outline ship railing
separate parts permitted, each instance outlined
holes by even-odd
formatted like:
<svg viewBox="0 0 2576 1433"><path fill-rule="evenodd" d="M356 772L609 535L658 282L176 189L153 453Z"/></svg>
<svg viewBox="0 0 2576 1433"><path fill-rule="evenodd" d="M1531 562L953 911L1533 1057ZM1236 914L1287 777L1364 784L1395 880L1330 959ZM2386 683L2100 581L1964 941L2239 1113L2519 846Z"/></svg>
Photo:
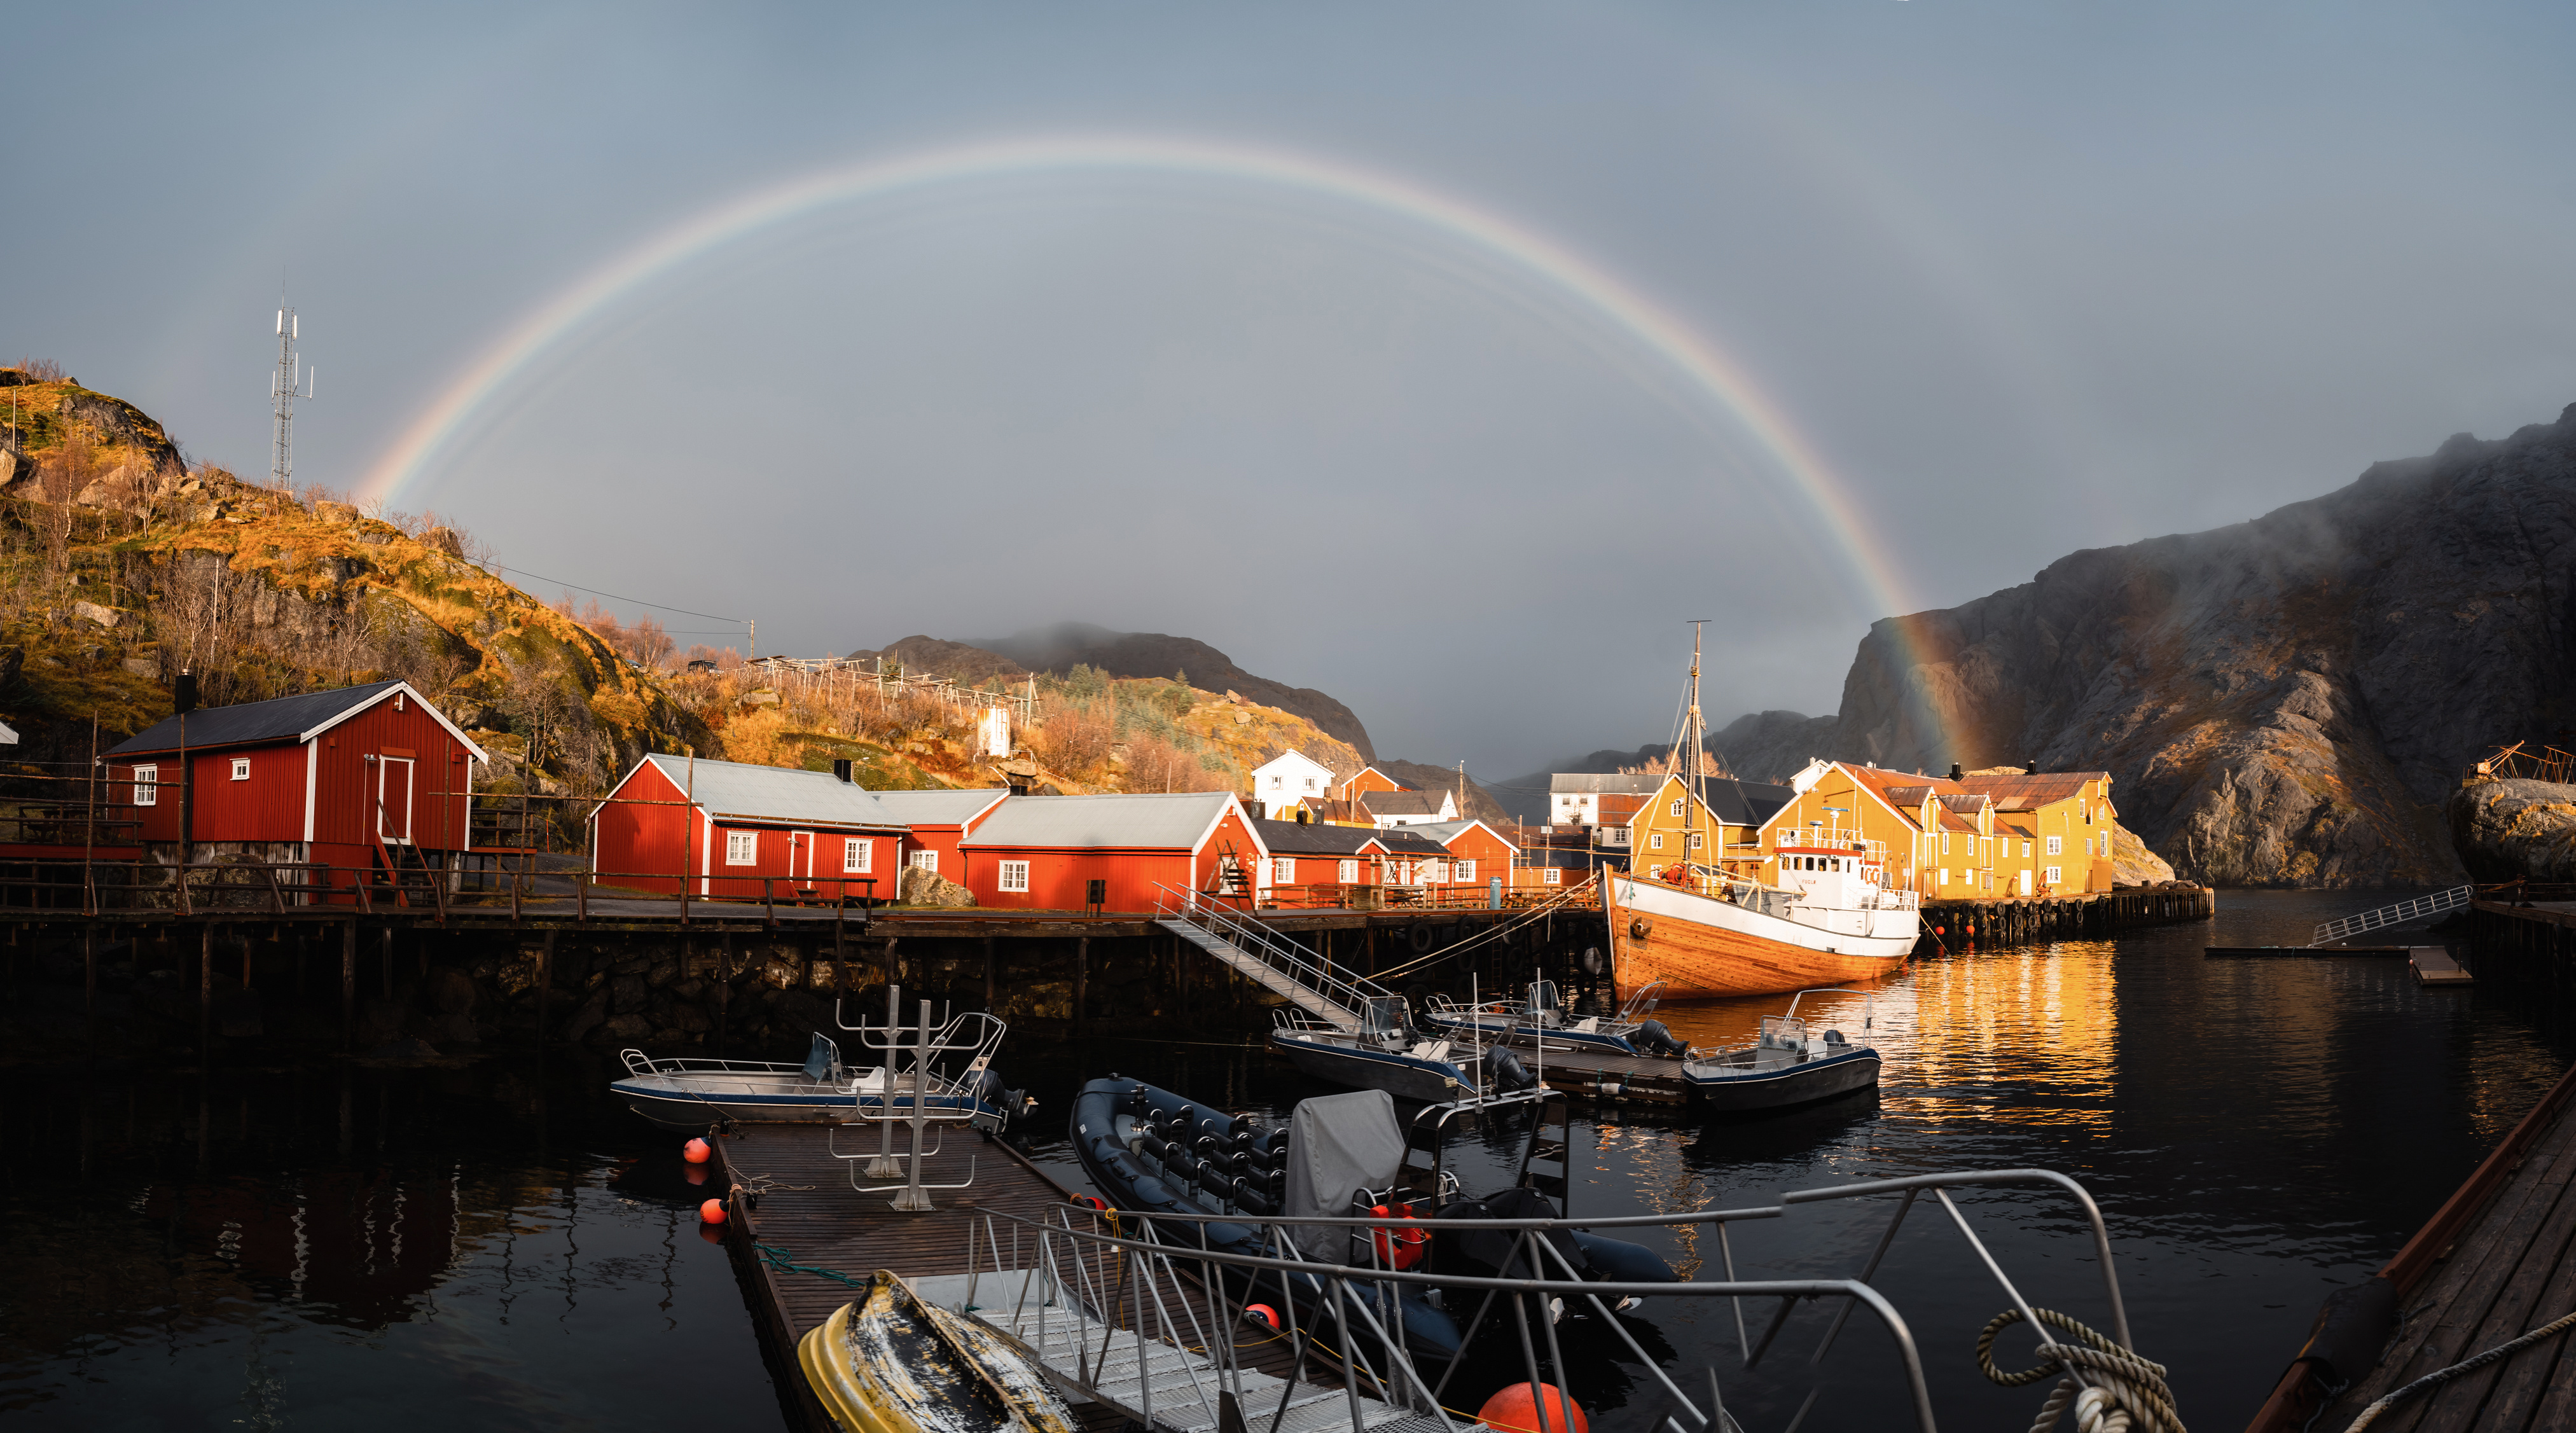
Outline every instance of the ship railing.
<svg viewBox="0 0 2576 1433"><path fill-rule="evenodd" d="M1493 1267L1537 1270L1537 1278L1431 1273L1428 1260L1398 1268L1397 1250L1420 1250L1408 1234L1456 1232L1415 1217L1293 1217L1243 1212L1184 1215L1056 1205L1038 1214L980 1213L969 1229L967 1271L953 1306L1012 1340L1063 1381L1151 1426L1272 1427L1283 1402L1331 1396L1307 1371L1338 1381L1355 1430L1395 1408L1455 1433L1474 1427L1451 1418L1450 1381L1471 1364L1479 1341L1503 1340L1498 1356L1529 1383L1576 1387L1547 1304L1580 1308L1627 1346L1626 1362L1645 1369L1650 1433L1739 1433L1715 1359L1706 1364L1706 1387L1684 1387L1613 1314L1626 1298L1715 1302L1738 1334L1737 1388L1804 1417L1829 1387L1850 1377L1825 1363L1854 1312L1865 1308L1887 1332L1916 1428L1932 1433L1938 1423L1913 1330L1895 1302L1873 1285L1917 1204L1937 1204L1970 1256L2033 1331L2043 1328L2037 1308L1973 1227L1954 1190L2052 1186L2080 1210L2092 1234L2111 1341L2133 1347L2104 1218L2083 1185L2052 1169L1937 1172L1787 1192L1770 1204L1681 1214L1475 1221L1476 1231L1511 1234L1515 1256ZM1734 1224L1783 1217L1800 1206L1891 1197L1897 1201L1855 1274L1846 1278L1756 1279L1740 1277L1729 1231ZM1661 1228L1694 1242L1713 1226L1722 1278L1647 1283L1583 1278L1549 1236ZM1431 1364L1405 1339L1401 1296L1431 1290L1464 1333L1445 1370ZM1762 1368L1804 1306L1830 1301L1832 1308L1802 1364L1767 1377ZM1343 1259L1316 1258L1301 1231L1343 1232ZM1205 1247L1204 1227L1221 1224L1256 1235L1221 1248ZM1771 1386L1805 1383L1805 1399ZM1269 1358L1253 1351L1285 1341ZM2078 1383L2100 1381L2079 1366ZM1251 1312L1267 1304L1275 1323Z"/></svg>

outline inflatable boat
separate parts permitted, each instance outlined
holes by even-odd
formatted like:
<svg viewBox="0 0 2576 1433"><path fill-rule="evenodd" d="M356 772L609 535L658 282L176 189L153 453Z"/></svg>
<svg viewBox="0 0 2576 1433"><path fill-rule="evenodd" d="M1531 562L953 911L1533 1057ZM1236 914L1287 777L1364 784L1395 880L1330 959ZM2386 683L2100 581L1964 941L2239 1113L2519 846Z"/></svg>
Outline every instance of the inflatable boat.
<svg viewBox="0 0 2576 1433"><path fill-rule="evenodd" d="M1205 1107L1140 1081L1114 1075L1087 1083L1075 1100L1068 1128L1078 1157L1106 1203L1122 1215L1361 1217L1390 1210L1436 1221L1428 1233L1372 1241L1370 1230L1304 1226L1286 1231L1302 1258L1333 1265L1413 1268L1428 1253L1443 1272L1478 1272L1423 1246L1449 1238L1461 1219L1553 1216L1517 1201L1513 1215L1452 1195L1406 1195L1396 1187L1403 1177L1406 1141L1389 1093L1369 1090L1301 1101L1282 1130ZM1550 1238L1582 1275L1623 1281L1666 1282L1675 1277L1659 1257L1640 1246L1575 1230ZM1434 1291L1406 1283L1393 1287L1406 1345L1416 1358L1444 1364L1459 1352L1465 1332ZM1222 1219L1157 1225L1157 1237L1172 1243L1246 1255L1284 1257L1279 1233ZM1253 1279L1260 1296L1284 1296L1307 1308L1323 1293L1323 1282L1313 1276L1264 1272ZM1351 1289L1383 1323L1386 1285L1361 1283ZM1433 1188L1449 1184L1434 1170Z"/></svg>

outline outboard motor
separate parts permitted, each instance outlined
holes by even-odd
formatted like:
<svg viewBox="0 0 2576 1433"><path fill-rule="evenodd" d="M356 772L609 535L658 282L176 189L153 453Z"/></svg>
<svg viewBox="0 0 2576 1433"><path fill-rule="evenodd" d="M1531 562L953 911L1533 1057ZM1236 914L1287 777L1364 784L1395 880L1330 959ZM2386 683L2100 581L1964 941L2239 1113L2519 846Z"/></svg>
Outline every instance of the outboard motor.
<svg viewBox="0 0 2576 1433"><path fill-rule="evenodd" d="M1641 1023L1631 1037L1632 1042L1650 1054L1678 1058L1687 1052L1687 1045L1675 1038L1661 1022L1649 1019Z"/></svg>
<svg viewBox="0 0 2576 1433"><path fill-rule="evenodd" d="M1517 1093L1535 1087L1539 1079L1510 1049L1498 1046L1489 1049L1485 1058L1493 1093L1504 1094Z"/></svg>
<svg viewBox="0 0 2576 1433"><path fill-rule="evenodd" d="M999 1112L1006 1125L1009 1120L1025 1118L1037 1108L1037 1102L1023 1091L1006 1089L1002 1077L988 1067L978 1074L967 1091L970 1096Z"/></svg>

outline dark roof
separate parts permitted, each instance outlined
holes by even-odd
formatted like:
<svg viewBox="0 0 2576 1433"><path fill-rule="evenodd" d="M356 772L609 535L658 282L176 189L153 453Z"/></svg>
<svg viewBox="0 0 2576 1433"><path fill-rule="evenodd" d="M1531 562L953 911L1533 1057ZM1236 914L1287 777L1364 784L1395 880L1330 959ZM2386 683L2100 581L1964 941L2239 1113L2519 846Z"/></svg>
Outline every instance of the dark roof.
<svg viewBox="0 0 2576 1433"><path fill-rule="evenodd" d="M1252 823L1263 845L1275 855L1354 857L1366 842L1380 833L1364 828L1263 819Z"/></svg>
<svg viewBox="0 0 2576 1433"><path fill-rule="evenodd" d="M189 749L249 744L301 738L303 734L365 705L402 683L387 681L230 706L201 709L186 715L185 736ZM180 745L181 718L173 715L111 749L106 756L176 751Z"/></svg>
<svg viewBox="0 0 2576 1433"><path fill-rule="evenodd" d="M1369 810L1377 816L1437 816L1442 809L1444 800L1451 800L1451 793L1438 791L1401 791L1397 792L1369 792L1364 798Z"/></svg>
<svg viewBox="0 0 2576 1433"><path fill-rule="evenodd" d="M1999 804L2020 805L2043 805L2076 796L2086 782L2104 779L2108 773L2100 771L2074 771L2068 772L2033 773L2010 776L1964 776L1958 784L1964 790L1993 796Z"/></svg>
<svg viewBox="0 0 2576 1433"><path fill-rule="evenodd" d="M1706 799L1710 810L1717 819L1731 825L1761 826L1796 798L1795 788L1783 785L1714 778L1706 781Z"/></svg>
<svg viewBox="0 0 2576 1433"><path fill-rule="evenodd" d="M1405 827L1391 827L1365 834L1373 836L1390 854L1443 857L1448 854L1444 846Z"/></svg>

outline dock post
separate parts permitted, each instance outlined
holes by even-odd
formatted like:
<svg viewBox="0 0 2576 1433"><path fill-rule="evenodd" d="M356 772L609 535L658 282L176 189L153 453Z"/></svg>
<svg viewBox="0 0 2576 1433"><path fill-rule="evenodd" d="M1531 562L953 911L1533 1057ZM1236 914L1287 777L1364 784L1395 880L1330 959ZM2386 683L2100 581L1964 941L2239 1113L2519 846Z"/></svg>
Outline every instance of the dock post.
<svg viewBox="0 0 2576 1433"><path fill-rule="evenodd" d="M358 922L353 918L344 924L341 978L341 999L344 1047L344 1054L353 1048L354 1036L354 1010L356 979L355 967L358 938Z"/></svg>
<svg viewBox="0 0 2576 1433"><path fill-rule="evenodd" d="M381 954L381 997L390 1003L394 997L393 970L393 929L390 922L382 929L380 946Z"/></svg>
<svg viewBox="0 0 2576 1433"><path fill-rule="evenodd" d="M1078 1033L1085 1028L1087 997L1087 962L1088 936L1076 938L1076 955L1072 1018L1074 1030Z"/></svg>
<svg viewBox="0 0 2576 1433"><path fill-rule="evenodd" d="M717 991L719 1011L718 1031L719 1039L718 1050L720 1056L729 1049L729 1012L733 935L726 931L720 939Z"/></svg>
<svg viewBox="0 0 2576 1433"><path fill-rule="evenodd" d="M84 944L86 1027L88 1040L94 1054L96 1039L97 952L96 926L94 920L85 927Z"/></svg>
<svg viewBox="0 0 2576 1433"><path fill-rule="evenodd" d="M907 1187L896 1195L891 1207L900 1212L930 1212L935 1208L922 1182L922 1175L928 1080L932 1042L931 1018L932 1001L920 1000L915 1062L910 1104L911 1155L907 1159Z"/></svg>
<svg viewBox="0 0 2576 1433"><path fill-rule="evenodd" d="M210 1060L211 963L213 940L213 922L201 923L199 1036L199 1048L202 1060Z"/></svg>
<svg viewBox="0 0 2576 1433"><path fill-rule="evenodd" d="M553 957L557 931L549 927L543 934L538 963L537 982L538 1003L537 1018L537 1039L541 1046L546 1037L549 1015Z"/></svg>
<svg viewBox="0 0 2576 1433"><path fill-rule="evenodd" d="M983 939L984 1010L989 1013L994 1010L996 996L997 974L997 953L995 936L987 934Z"/></svg>

